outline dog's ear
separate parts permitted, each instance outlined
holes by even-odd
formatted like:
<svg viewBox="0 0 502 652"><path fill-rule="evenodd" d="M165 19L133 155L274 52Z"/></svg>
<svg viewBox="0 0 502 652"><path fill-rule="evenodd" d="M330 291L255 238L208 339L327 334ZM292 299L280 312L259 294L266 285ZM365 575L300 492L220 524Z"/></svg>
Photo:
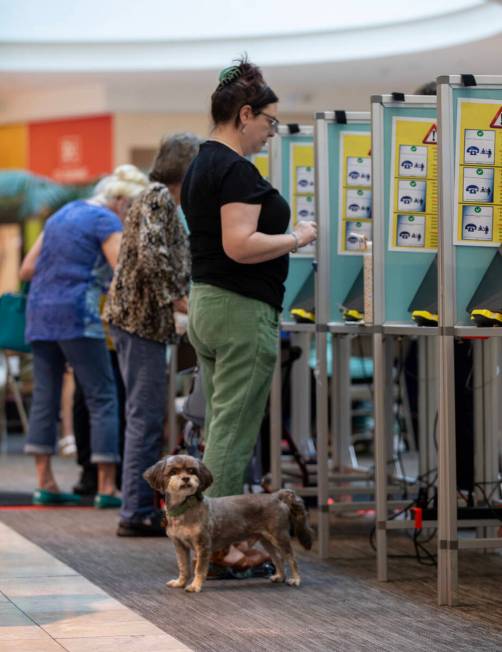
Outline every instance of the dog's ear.
<svg viewBox="0 0 502 652"><path fill-rule="evenodd" d="M169 458L164 458L149 468L144 472L143 477L150 486L155 490L161 493L165 493L165 477L169 463Z"/></svg>
<svg viewBox="0 0 502 652"><path fill-rule="evenodd" d="M200 481L199 492L205 491L213 482L213 477L210 470L208 468L202 461L198 461L198 470L197 474Z"/></svg>

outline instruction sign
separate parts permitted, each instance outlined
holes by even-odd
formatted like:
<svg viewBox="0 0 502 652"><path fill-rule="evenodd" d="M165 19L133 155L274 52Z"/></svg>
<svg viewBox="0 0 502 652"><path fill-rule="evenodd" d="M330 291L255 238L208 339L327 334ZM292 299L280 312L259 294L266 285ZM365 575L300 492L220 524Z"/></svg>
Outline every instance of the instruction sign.
<svg viewBox="0 0 502 652"><path fill-rule="evenodd" d="M456 149L455 158L455 201L456 205L454 241L456 245L481 246L498 246L502 241L502 107L499 101L462 98L458 100Z"/></svg>
<svg viewBox="0 0 502 652"><path fill-rule="evenodd" d="M372 240L372 202L371 179L371 133L343 131L340 135L339 161L340 179L338 234L338 253L342 255L362 255L366 249L366 243Z"/></svg>
<svg viewBox="0 0 502 652"><path fill-rule="evenodd" d="M437 125L429 118L405 117L394 117L392 124L392 148L390 206L389 250L404 252L436 252L438 244L438 199L437 176Z"/></svg>

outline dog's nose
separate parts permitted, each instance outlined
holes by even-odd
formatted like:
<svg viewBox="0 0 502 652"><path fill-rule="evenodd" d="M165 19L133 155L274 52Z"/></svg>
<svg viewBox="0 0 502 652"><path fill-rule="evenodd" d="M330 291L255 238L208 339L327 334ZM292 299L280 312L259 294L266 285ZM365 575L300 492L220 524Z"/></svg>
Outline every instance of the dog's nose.
<svg viewBox="0 0 502 652"><path fill-rule="evenodd" d="M183 476L182 479L183 483L187 485L190 483L190 478L187 476Z"/></svg>

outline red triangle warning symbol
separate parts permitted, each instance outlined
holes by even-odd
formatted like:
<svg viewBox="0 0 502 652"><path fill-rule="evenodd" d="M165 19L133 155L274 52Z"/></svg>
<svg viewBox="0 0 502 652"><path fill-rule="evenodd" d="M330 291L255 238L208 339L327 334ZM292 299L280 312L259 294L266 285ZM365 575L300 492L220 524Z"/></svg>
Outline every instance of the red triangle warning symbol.
<svg viewBox="0 0 502 652"><path fill-rule="evenodd" d="M495 116L490 124L491 127L498 128L502 128L502 105L498 110Z"/></svg>
<svg viewBox="0 0 502 652"><path fill-rule="evenodd" d="M422 142L425 144L437 144L437 126L434 122L431 126L427 132Z"/></svg>

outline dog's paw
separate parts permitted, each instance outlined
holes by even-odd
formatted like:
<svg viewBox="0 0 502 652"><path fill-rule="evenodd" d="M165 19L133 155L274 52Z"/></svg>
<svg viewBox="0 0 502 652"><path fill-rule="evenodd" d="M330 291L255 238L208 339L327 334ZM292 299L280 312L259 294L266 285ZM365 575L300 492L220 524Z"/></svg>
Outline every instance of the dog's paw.
<svg viewBox="0 0 502 652"><path fill-rule="evenodd" d="M191 593L197 593L201 592L202 586L193 582L185 588L185 591Z"/></svg>
<svg viewBox="0 0 502 652"><path fill-rule="evenodd" d="M297 578L290 578L286 580L286 583L290 586L294 586L299 587L301 583L301 581L299 577Z"/></svg>
<svg viewBox="0 0 502 652"><path fill-rule="evenodd" d="M270 577L270 581L274 583L283 583L285 580L285 576L280 574L275 574Z"/></svg>
<svg viewBox="0 0 502 652"><path fill-rule="evenodd" d="M182 580L178 579L174 579L167 582L166 581L166 586L170 587L171 588L185 588L186 584L186 580Z"/></svg>

